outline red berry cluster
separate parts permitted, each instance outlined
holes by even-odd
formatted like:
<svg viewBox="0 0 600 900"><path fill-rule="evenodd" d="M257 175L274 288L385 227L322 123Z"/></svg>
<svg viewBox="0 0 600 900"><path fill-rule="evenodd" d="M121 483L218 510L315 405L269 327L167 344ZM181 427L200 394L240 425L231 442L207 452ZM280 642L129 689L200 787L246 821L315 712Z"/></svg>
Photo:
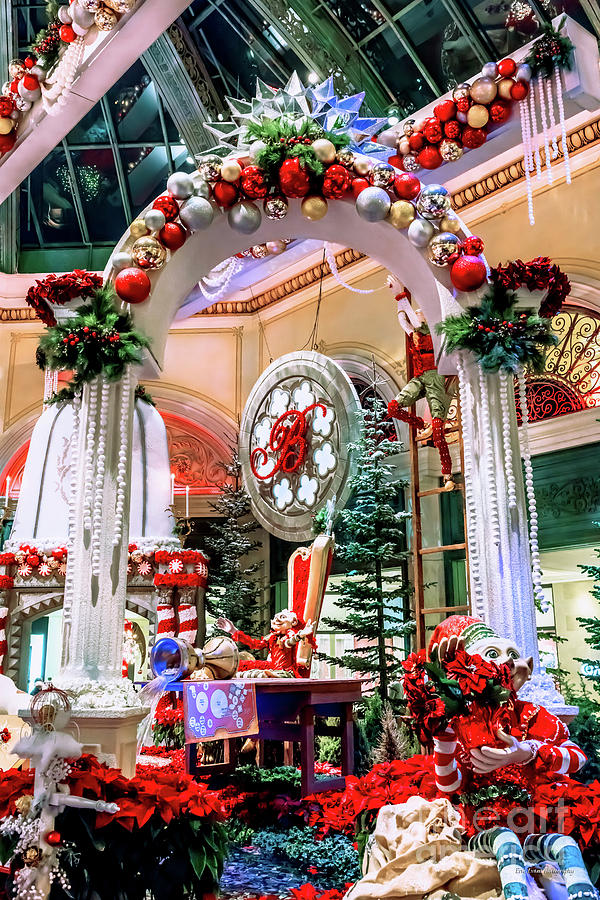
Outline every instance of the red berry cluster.
<svg viewBox="0 0 600 900"><path fill-rule="evenodd" d="M492 320L489 325L485 325L480 322L478 324L474 319L472 325L476 326L476 331L487 333L497 333L502 332L503 329L513 333L516 327L518 331L522 331L524 326L526 326L527 315L523 313L519 317L519 321L515 323L507 320Z"/></svg>
<svg viewBox="0 0 600 900"><path fill-rule="evenodd" d="M39 56L43 56L56 48L60 40L60 23L55 20L49 24L46 30L45 36L42 40L32 47L33 52Z"/></svg>
<svg viewBox="0 0 600 900"><path fill-rule="evenodd" d="M77 332L71 332L61 340L63 344L71 346L77 346L81 341L88 342L94 340L98 340L98 332L85 325L84 327ZM100 335L99 343L118 343L121 339L120 333L113 331Z"/></svg>
<svg viewBox="0 0 600 900"><path fill-rule="evenodd" d="M285 144L289 146L294 146L300 144L310 145L313 141L307 137L304 138L300 137L292 137L288 139L281 137L280 140L280 144Z"/></svg>

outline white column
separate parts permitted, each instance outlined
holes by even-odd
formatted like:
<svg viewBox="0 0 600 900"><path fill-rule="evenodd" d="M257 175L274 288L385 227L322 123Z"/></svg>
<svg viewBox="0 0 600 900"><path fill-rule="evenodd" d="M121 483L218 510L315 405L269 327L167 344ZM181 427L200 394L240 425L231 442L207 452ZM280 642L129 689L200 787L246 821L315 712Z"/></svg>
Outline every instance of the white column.
<svg viewBox="0 0 600 900"><path fill-rule="evenodd" d="M525 496L512 380L508 392L509 438L506 442L503 435L499 374L485 375L470 354L462 353L459 357L459 374L465 459L465 500L467 511L467 534L470 574L470 591L472 612L488 623L499 634L513 639L523 655L534 657L534 676L520 695L558 711L565 710L565 701L555 688L552 679L540 668ZM507 486L507 457L512 466L516 503L511 508Z"/></svg>
<svg viewBox="0 0 600 900"><path fill-rule="evenodd" d="M79 428L73 439L73 489L70 511L70 539L64 600L63 655L59 684L75 691L75 707L94 705L109 707L140 706L130 682L122 677L122 654L127 578L127 557L129 526L129 502L133 416L134 379L127 375L120 382L108 383L102 376L84 387L79 410ZM122 496L122 515L118 498L120 492ZM95 703L90 705L90 692L94 695Z"/></svg>

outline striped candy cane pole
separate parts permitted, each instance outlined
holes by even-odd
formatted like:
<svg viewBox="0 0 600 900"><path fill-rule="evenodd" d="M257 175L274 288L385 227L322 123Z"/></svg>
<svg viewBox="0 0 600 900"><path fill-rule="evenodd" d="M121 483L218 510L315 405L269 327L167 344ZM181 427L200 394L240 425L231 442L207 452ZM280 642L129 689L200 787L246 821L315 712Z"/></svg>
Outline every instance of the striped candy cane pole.
<svg viewBox="0 0 600 900"><path fill-rule="evenodd" d="M449 725L444 734L434 738L434 760L436 784L439 790L449 794L457 792L463 780L455 758L457 744L455 732Z"/></svg>
<svg viewBox="0 0 600 900"><path fill-rule="evenodd" d="M170 637L175 637L175 612L173 604L165 597L165 592L161 592L160 601L157 605L157 638Z"/></svg>
<svg viewBox="0 0 600 900"><path fill-rule="evenodd" d="M579 847L572 837L559 834L544 834L542 835L531 835L526 838L524 846L524 852L525 860L529 863L538 863L542 861L548 861L557 863L563 876L570 900L583 900L588 897L597 900L598 894L590 879Z"/></svg>
<svg viewBox="0 0 600 900"><path fill-rule="evenodd" d="M0 607L0 673L4 672L4 660L8 649L6 632L8 615L9 611L8 607Z"/></svg>
<svg viewBox="0 0 600 900"><path fill-rule="evenodd" d="M528 896L525 863L522 849L519 841L515 834L508 828L495 827L479 833L469 840L469 849L488 857L496 859L497 863L505 900L527 900Z"/></svg>
<svg viewBox="0 0 600 900"><path fill-rule="evenodd" d="M193 645L195 644L198 626L198 621L197 612L195 606L188 602L180 602L178 607L179 621L179 628L178 637Z"/></svg>

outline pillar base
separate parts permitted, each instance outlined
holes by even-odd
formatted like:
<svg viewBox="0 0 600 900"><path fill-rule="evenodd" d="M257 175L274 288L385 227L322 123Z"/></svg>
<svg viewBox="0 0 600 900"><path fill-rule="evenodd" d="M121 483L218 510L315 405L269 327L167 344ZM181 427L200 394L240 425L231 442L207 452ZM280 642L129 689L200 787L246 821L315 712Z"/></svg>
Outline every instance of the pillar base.
<svg viewBox="0 0 600 900"><path fill-rule="evenodd" d="M137 732L139 724L147 713L145 709L120 708L122 709L78 709L73 712L71 721L77 724L79 731L79 740L83 746L83 752L95 755L100 761L120 769L125 777L131 778L135 775L137 744Z"/></svg>
<svg viewBox="0 0 600 900"><path fill-rule="evenodd" d="M72 674L68 672L59 675L54 681L55 686L68 693L72 708L75 714L80 710L101 710L128 709L132 711L140 711L143 706L142 702L131 681L126 678L96 680L84 675Z"/></svg>

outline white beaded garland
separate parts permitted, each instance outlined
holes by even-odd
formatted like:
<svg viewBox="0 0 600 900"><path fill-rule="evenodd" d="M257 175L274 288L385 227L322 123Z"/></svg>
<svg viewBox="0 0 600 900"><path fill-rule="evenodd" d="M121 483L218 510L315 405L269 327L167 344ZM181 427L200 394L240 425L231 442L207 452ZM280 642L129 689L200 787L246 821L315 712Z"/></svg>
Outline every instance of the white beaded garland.
<svg viewBox="0 0 600 900"><path fill-rule="evenodd" d="M84 36L79 36L69 44L51 73L40 86L43 107L46 113L51 116L56 116L60 114L65 106L83 60L85 45Z"/></svg>
<svg viewBox="0 0 600 900"><path fill-rule="evenodd" d="M488 383L488 376L479 366L479 382L481 398L481 408L483 437L485 444L485 461L487 473L490 523L492 538L496 546L500 544L500 531L495 463L492 446L491 423Z"/></svg>
<svg viewBox="0 0 600 900"><path fill-rule="evenodd" d="M562 76L559 67L555 65L554 76L555 92L559 115L559 120L561 128L561 146L563 154L566 179L567 184L571 184L571 171L565 120L563 98Z"/></svg>
<svg viewBox="0 0 600 900"><path fill-rule="evenodd" d="M533 167L531 128L529 118L529 104L525 101L519 104L523 142L524 152L524 167L526 182L526 190L529 222L532 227L535 223L533 207L533 194L531 174Z"/></svg>
<svg viewBox="0 0 600 900"><path fill-rule="evenodd" d="M467 545L469 549L469 558L470 578L472 590L471 602L473 614L477 616L483 616L485 612L483 589L480 570L480 556L475 522L477 511L472 479L470 475L474 470L473 451L470 438L473 431L472 397L468 391L467 378L462 355L459 354L457 365L461 414L465 479L465 501L468 513L467 518Z"/></svg>
<svg viewBox="0 0 600 900"><path fill-rule="evenodd" d="M542 132L544 141L545 161L548 184L553 185L553 174L551 164L551 159L549 135L545 98L544 83L542 78L538 78L536 84L542 129Z"/></svg>
<svg viewBox="0 0 600 900"><path fill-rule="evenodd" d="M553 87L553 83L551 77L544 80L547 97L547 103L550 127L550 134L552 150L552 159L556 160L559 154L559 151L556 134L556 122L554 106Z"/></svg>
<svg viewBox="0 0 600 900"><path fill-rule="evenodd" d="M90 383L89 388L87 418L87 435L84 466L85 478L83 509L83 524L85 529L90 530L92 526L92 502L95 462L96 421L98 389L98 378Z"/></svg>
<svg viewBox="0 0 600 900"><path fill-rule="evenodd" d="M533 477L533 471L528 431L529 417L527 403L525 374L521 367L517 374L519 398L522 420L520 436L521 440L521 452L524 467L526 495L529 514L529 535L532 569L532 576L534 596L541 605L542 611L547 611L548 605L543 596L542 578L538 539L538 519Z"/></svg>
<svg viewBox="0 0 600 900"><path fill-rule="evenodd" d="M509 377L507 371L501 370L499 374L500 380L500 393L502 420L503 443L505 459L505 470L507 486L507 496L508 506L511 510L517 507L516 483L513 466L513 460L510 429L510 423L508 397Z"/></svg>
<svg viewBox="0 0 600 900"><path fill-rule="evenodd" d="M101 390L98 436L96 456L96 468L95 487L93 505L92 532L91 546L92 554L91 566L92 574L97 577L100 575L102 511L104 496L104 485L106 461L106 443L110 384L103 378Z"/></svg>
<svg viewBox="0 0 600 900"><path fill-rule="evenodd" d="M340 286L354 293L361 294L369 294L374 293L375 289L362 289L356 288L345 282L340 276L332 245L328 242L324 242L325 258L334 279Z"/></svg>
<svg viewBox="0 0 600 900"><path fill-rule="evenodd" d="M129 431L130 373L129 368L125 368L121 384L121 400L119 417L119 450L117 472L117 485L113 545L118 546L121 540L123 529L123 517L125 504L126 486L126 477L129 446Z"/></svg>
<svg viewBox="0 0 600 900"><path fill-rule="evenodd" d="M532 140L532 144L533 156L535 161L536 177L539 182L542 177L541 155L540 153L537 126L537 112L535 104L535 94L534 90L530 90L528 97L523 102L529 102L529 112Z"/></svg>

